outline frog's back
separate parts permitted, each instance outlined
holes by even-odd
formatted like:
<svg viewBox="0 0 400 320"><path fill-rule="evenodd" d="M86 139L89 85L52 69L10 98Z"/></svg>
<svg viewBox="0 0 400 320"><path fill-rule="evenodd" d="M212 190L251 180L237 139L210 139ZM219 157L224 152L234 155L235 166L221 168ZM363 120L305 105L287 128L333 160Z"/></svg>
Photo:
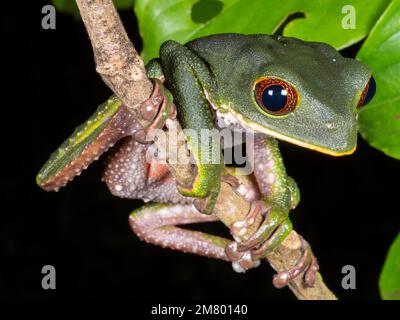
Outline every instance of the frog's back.
<svg viewBox="0 0 400 320"><path fill-rule="evenodd" d="M232 67L237 65L241 60L246 63L250 60L253 67L259 64L272 63L276 61L283 62L290 64L301 64L305 55L310 57L315 60L320 60L340 58L340 54L330 45L323 43L305 41L295 38L280 36L260 34L255 34L247 35L230 33L232 34L217 34L204 37L193 40L187 43L186 46L214 68L223 65Z"/></svg>
<svg viewBox="0 0 400 320"><path fill-rule="evenodd" d="M271 36L265 35L249 35L230 33L223 34L218 34L201 37L193 40L187 43L186 46L192 50L196 52L201 52L206 53L206 52L218 54L222 54L229 50L233 48L231 47L236 47L241 44L244 44L249 41L254 41L255 37L264 37L271 38Z"/></svg>
<svg viewBox="0 0 400 320"><path fill-rule="evenodd" d="M187 47L198 55L210 65L215 66L221 65L221 61L227 64L234 63L242 54L249 55L249 49L255 46L262 46L265 53L265 48L272 50L277 46L275 42L278 37L260 34L247 35L231 33L227 34L219 34L202 37L191 41L186 44Z"/></svg>

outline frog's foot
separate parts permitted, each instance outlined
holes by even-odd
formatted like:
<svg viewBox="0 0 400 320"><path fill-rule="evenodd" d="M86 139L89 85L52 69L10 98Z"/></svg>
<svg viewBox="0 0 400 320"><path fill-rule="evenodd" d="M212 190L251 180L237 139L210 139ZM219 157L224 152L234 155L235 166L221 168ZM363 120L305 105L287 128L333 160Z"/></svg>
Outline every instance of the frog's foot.
<svg viewBox="0 0 400 320"><path fill-rule="evenodd" d="M84 123L75 129L71 136L52 154L50 158L41 169L37 176L37 182L40 187L47 191L58 191L60 187L64 186L76 176L80 175L82 171L95 161L105 152L121 139L132 134L141 127L134 117L134 116L122 102L117 97L113 96L100 106L94 114Z"/></svg>
<svg viewBox="0 0 400 320"><path fill-rule="evenodd" d="M292 280L297 277L304 272L303 280L306 287L311 287L314 285L316 274L319 270L319 266L316 257L314 256L308 243L304 238L299 235L302 243L301 248L302 253L300 258L297 262L296 265L289 270L280 272L275 275L273 279L273 283L276 288L281 288L287 285Z"/></svg>
<svg viewBox="0 0 400 320"><path fill-rule="evenodd" d="M292 228L290 221L283 215L279 211L265 205L263 201L253 201L249 211L244 220L234 223L231 228L235 241L230 243L226 248L226 253L232 262L234 270L238 272L244 272L249 269L259 265L259 260L264 258L282 242L290 232ZM316 273L318 270L318 264L316 259L313 255L307 242L302 237L302 253L300 258L294 267L287 271L281 272L274 276L273 283L278 289L286 285L292 280L304 272L304 281L306 286L312 286L314 282ZM248 240L242 241L241 238L259 220L260 215L262 219L253 235Z"/></svg>
<svg viewBox="0 0 400 320"><path fill-rule="evenodd" d="M225 247L225 251L226 255L232 263L233 270L239 273L243 273L250 269L257 267L260 265L260 260L256 260L254 261L251 256L251 252L249 250L244 252L238 250L238 242L234 241L232 241Z"/></svg>
<svg viewBox="0 0 400 320"><path fill-rule="evenodd" d="M243 220L237 221L233 224L231 229L233 237L240 242L239 248L238 246L239 251L246 251L251 248L263 241L258 236L258 230L260 230L262 225L267 221L267 216L271 209L270 207L266 207L263 201L252 201L251 206L249 211ZM253 226L256 222L259 216L262 216L263 221L256 231L250 239L242 242L240 239L240 237L246 234L249 228Z"/></svg>
<svg viewBox="0 0 400 320"><path fill-rule="evenodd" d="M235 240L228 245L225 250L227 256L232 262L233 269L237 272L244 272L249 269L256 267L260 264L260 259L254 259L253 256L252 249L262 242L260 237L256 238L257 230L249 240L243 241L241 239L247 232L249 228L255 224L259 215L265 216L271 209L267 208L262 201L254 201L251 205L250 210L243 220L235 222L231 228L231 232ZM232 178L228 176L226 182L231 184L234 187L239 185Z"/></svg>
<svg viewBox="0 0 400 320"><path fill-rule="evenodd" d="M201 213L203 213L207 214L209 212L211 196L209 195L203 198L196 198L193 202L194 207Z"/></svg>
<svg viewBox="0 0 400 320"><path fill-rule="evenodd" d="M157 129L164 127L165 123L168 118L174 119L176 116L176 108L172 101L168 95L162 83L159 79L153 79L153 91L151 95L140 107L140 115L144 120L151 121L150 125L147 127L137 131L134 136L135 140L143 144L149 143L153 141L152 136L152 132Z"/></svg>
<svg viewBox="0 0 400 320"><path fill-rule="evenodd" d="M207 213L207 209L210 208L210 204L209 206L210 201L212 201L211 195L209 195L203 198L196 198L193 202L194 207L201 213ZM227 175L221 176L221 181L229 184L234 188L238 187L240 184L239 180L234 176L229 174Z"/></svg>
<svg viewBox="0 0 400 320"><path fill-rule="evenodd" d="M225 182L225 183L229 184L234 191L236 193L247 201L251 203L260 198L260 195L256 188L252 185L252 181L246 177L242 176L237 176L228 173L228 174L223 175L221 178L221 182Z"/></svg>

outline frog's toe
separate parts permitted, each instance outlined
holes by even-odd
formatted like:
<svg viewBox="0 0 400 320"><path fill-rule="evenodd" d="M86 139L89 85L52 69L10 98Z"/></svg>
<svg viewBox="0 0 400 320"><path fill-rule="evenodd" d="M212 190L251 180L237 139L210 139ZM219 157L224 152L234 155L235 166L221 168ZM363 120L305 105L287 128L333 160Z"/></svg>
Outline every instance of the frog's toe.
<svg viewBox="0 0 400 320"><path fill-rule="evenodd" d="M295 266L289 270L280 272L275 275L273 279L273 283L276 288L281 288L287 285L292 280L297 277L301 274L303 274L303 279L305 286L310 287L314 285L316 274L319 270L319 266L316 257L314 256L308 243L300 236L302 244L301 248L302 252L301 256Z"/></svg>
<svg viewBox="0 0 400 320"><path fill-rule="evenodd" d="M262 239L259 241L252 247L250 249L253 260L257 260L265 258L268 254L280 245L283 240L287 237L292 229L292 225L289 219L271 225L270 230L272 231L266 232L260 234L263 234L254 240Z"/></svg>
<svg viewBox="0 0 400 320"><path fill-rule="evenodd" d="M240 244L239 247L239 251L245 251L255 246L261 242L260 234L259 233L263 228L264 225L267 220L267 216L271 209L271 208L266 206L263 201L252 201L249 211L243 220L237 221L232 225L231 230L232 234L235 239L241 239L239 238L247 233L249 228L253 227L256 222L259 221L258 217L261 216L263 217L263 221L257 228L257 230L249 240L243 241L239 240Z"/></svg>
<svg viewBox="0 0 400 320"><path fill-rule="evenodd" d="M151 96L147 100L143 102L139 109L139 114L142 119L146 120L151 122L149 126L137 131L134 136L135 140L140 143L144 144L149 143L153 141L153 136L152 131L163 128L168 117L172 119L176 117L176 110L175 106L171 100L167 96L164 88L162 83L159 79L153 78L153 90Z"/></svg>
<svg viewBox="0 0 400 320"><path fill-rule="evenodd" d="M238 251L238 243L234 241L230 243L225 247L225 252L229 260L232 261L232 266L234 270L235 271L239 273L243 273L250 269L257 267L261 264L259 260L253 260L251 256L251 252L250 251L242 252Z"/></svg>

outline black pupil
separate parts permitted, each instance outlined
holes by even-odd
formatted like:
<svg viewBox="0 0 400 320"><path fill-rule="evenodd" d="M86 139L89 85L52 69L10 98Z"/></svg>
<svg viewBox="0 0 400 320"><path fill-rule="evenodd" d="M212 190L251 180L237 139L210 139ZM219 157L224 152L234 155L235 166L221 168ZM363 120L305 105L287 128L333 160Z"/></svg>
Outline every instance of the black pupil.
<svg viewBox="0 0 400 320"><path fill-rule="evenodd" d="M376 83L372 75L369 81L369 85L367 93L364 100L363 105L366 105L373 97L375 93L376 89Z"/></svg>
<svg viewBox="0 0 400 320"><path fill-rule="evenodd" d="M286 106L287 100L287 90L281 85L271 85L266 88L263 92L262 96L262 100L263 104L267 110L274 112L280 111Z"/></svg>

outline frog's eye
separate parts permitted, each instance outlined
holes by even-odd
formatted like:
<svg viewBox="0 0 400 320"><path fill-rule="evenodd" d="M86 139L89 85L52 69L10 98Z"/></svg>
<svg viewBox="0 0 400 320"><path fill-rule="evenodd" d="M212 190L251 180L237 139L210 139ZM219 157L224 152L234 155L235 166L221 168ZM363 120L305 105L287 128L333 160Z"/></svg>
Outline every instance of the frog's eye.
<svg viewBox="0 0 400 320"><path fill-rule="evenodd" d="M358 107L360 107L366 105L373 97L375 93L376 89L376 83L372 75L369 81L363 91L360 97L359 104L358 102Z"/></svg>
<svg viewBox="0 0 400 320"><path fill-rule="evenodd" d="M298 100L298 96L296 91L293 86L284 81L280 79L274 78L263 78L255 83L254 92L256 100L260 107L266 112L270 114L278 116L282 116L287 114L294 110L297 104Z"/></svg>

